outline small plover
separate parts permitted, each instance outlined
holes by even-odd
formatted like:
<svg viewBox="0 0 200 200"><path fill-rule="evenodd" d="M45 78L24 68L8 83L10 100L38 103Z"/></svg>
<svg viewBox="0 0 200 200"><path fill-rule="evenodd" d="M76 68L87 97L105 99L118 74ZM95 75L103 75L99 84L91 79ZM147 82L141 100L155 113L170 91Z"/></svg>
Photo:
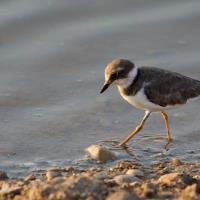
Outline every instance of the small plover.
<svg viewBox="0 0 200 200"><path fill-rule="evenodd" d="M185 76L178 73L154 67L147 66L141 67L136 67L135 64L128 60L124 59L115 59L109 64L107 66L105 70L105 82L102 89L100 93L103 93L112 83L117 85L120 95L127 101L132 105L140 109L145 110L145 114L141 122L131 134L120 143L120 146L125 146L129 140L133 138L143 127L145 122L152 112L161 112L162 117L164 121L166 128L166 135L167 143L169 143L171 139L170 132L168 117L165 111L172 108L175 108L186 103L188 100L193 99L200 96L200 81Z"/></svg>

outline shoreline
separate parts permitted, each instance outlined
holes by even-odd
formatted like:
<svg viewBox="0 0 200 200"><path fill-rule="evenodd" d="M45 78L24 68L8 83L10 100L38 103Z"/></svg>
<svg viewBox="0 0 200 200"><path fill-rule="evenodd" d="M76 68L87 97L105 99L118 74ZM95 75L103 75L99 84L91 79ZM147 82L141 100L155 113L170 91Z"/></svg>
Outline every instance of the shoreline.
<svg viewBox="0 0 200 200"><path fill-rule="evenodd" d="M133 160L123 160L117 161L111 166L101 165L84 169L75 168L71 166L62 167L55 167L49 168L43 171L35 171L31 173L26 177L22 179L9 179L4 171L0 173L0 199L3 200L54 200L74 200L78 199L95 200L112 200L117 199L121 200L138 199L168 199L191 200L200 199L200 162L194 163L184 163L180 160L175 158L170 161L161 162L147 167Z"/></svg>

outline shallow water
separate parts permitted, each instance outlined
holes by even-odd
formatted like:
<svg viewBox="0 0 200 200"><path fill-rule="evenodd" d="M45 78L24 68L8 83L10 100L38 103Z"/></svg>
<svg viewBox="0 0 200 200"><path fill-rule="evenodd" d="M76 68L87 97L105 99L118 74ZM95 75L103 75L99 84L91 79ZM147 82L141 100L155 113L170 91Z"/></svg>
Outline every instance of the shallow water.
<svg viewBox="0 0 200 200"><path fill-rule="evenodd" d="M10 176L21 176L31 170L40 169L54 165L62 166L72 163L71 159L75 159L72 164L82 166L89 165L85 160L83 150L89 145L95 143L102 143L110 148L114 147L112 141L120 141L130 133L142 117L143 112L132 107L123 101L114 87L110 88L103 96L99 94L103 78L104 66L115 57L123 57L131 59L138 65L154 65L172 70L200 79L200 28L199 24L200 18L200 4L199 0L165 1L151 0L147 2L143 0L107 1L84 0L80 1L46 0L41 1L37 0L10 0L0 2L0 129L0 169L8 171ZM196 161L200 159L200 127L199 100L177 110L169 111L172 133L174 140L165 151L165 132L163 122L158 114L152 115L143 131L130 142L129 149L133 159L138 159L142 162L148 164L176 156L187 161ZM130 154L119 149L115 149L123 159L130 158Z"/></svg>

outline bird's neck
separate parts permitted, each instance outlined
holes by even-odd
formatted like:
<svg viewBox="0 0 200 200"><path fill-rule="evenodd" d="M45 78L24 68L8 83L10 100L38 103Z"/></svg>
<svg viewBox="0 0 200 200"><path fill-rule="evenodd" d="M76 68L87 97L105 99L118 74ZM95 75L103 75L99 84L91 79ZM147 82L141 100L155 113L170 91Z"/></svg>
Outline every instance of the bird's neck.
<svg viewBox="0 0 200 200"><path fill-rule="evenodd" d="M128 76L126 78L118 80L118 82L116 83L118 87L119 90L123 90L127 88L133 83L136 78L138 74L138 68L135 66L128 74Z"/></svg>

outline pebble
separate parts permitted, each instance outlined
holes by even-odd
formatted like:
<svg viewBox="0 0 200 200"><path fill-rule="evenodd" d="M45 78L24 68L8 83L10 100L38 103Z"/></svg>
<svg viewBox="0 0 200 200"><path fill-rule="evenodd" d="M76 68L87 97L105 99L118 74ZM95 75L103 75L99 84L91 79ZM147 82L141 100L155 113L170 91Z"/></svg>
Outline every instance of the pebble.
<svg viewBox="0 0 200 200"><path fill-rule="evenodd" d="M28 175L25 179L25 181L31 181L36 179L36 177L34 173L32 173Z"/></svg>
<svg viewBox="0 0 200 200"><path fill-rule="evenodd" d="M61 172L52 170L47 170L46 175L48 181L52 180L53 178L61 176Z"/></svg>
<svg viewBox="0 0 200 200"><path fill-rule="evenodd" d="M92 167L88 169L91 171L96 172L101 172L103 170L102 167Z"/></svg>
<svg viewBox="0 0 200 200"><path fill-rule="evenodd" d="M193 178L199 180L200 182L200 174L193 176Z"/></svg>
<svg viewBox="0 0 200 200"><path fill-rule="evenodd" d="M7 172L1 171L0 172L0 180L4 180L9 178L8 177L6 173Z"/></svg>
<svg viewBox="0 0 200 200"><path fill-rule="evenodd" d="M65 180L66 182L66 178L59 176L57 177L56 177L51 181L52 185L59 185L62 184Z"/></svg>
<svg viewBox="0 0 200 200"><path fill-rule="evenodd" d="M23 188L16 185L17 186L13 186L6 182L3 182L2 186L1 184L0 197L1 197L5 195L15 195L19 194L22 189Z"/></svg>
<svg viewBox="0 0 200 200"><path fill-rule="evenodd" d="M137 186L139 187L141 184L141 182L135 181L133 182L132 183L131 181L130 186L134 187L138 187Z"/></svg>
<svg viewBox="0 0 200 200"><path fill-rule="evenodd" d="M22 189L21 187L13 187L11 188L10 188L6 190L1 190L0 192L0 196L3 195L15 195L13 196L20 194L20 193Z"/></svg>
<svg viewBox="0 0 200 200"><path fill-rule="evenodd" d="M50 171L59 172L63 171L63 169L58 167L50 167L46 170Z"/></svg>
<svg viewBox="0 0 200 200"><path fill-rule="evenodd" d="M102 163L109 162L107 161L112 161L117 159L115 154L106 148L101 146L102 145L93 145L89 146L86 150L86 151L92 159L94 159Z"/></svg>
<svg viewBox="0 0 200 200"><path fill-rule="evenodd" d="M194 185L188 186L181 192L180 198L179 196L178 200L198 200L200 199L200 195L197 194L197 184L192 184Z"/></svg>
<svg viewBox="0 0 200 200"><path fill-rule="evenodd" d="M100 172L96 173L95 177L100 180L102 180L108 178L108 174L105 172Z"/></svg>
<svg viewBox="0 0 200 200"><path fill-rule="evenodd" d="M129 175L141 178L142 177L144 176L144 172L141 171L137 169L131 169L127 170L126 174Z"/></svg>
<svg viewBox="0 0 200 200"><path fill-rule="evenodd" d="M181 174L177 173L171 173L163 175L158 179L158 183L163 184L170 185L171 183L172 182L176 180L179 176Z"/></svg>
<svg viewBox="0 0 200 200"><path fill-rule="evenodd" d="M192 178L191 176L186 174L182 174L174 172L175 173L166 174L160 177L158 181L158 183L160 183L166 185L177 185L177 183L179 184L186 185L190 185L196 182L196 179Z"/></svg>
<svg viewBox="0 0 200 200"><path fill-rule="evenodd" d="M129 161L121 161L119 162L118 162L116 166L117 168L126 169L131 168L133 165L133 163Z"/></svg>
<svg viewBox="0 0 200 200"><path fill-rule="evenodd" d="M171 160L171 164L174 166L179 166L183 164L179 159L175 158Z"/></svg>
<svg viewBox="0 0 200 200"><path fill-rule="evenodd" d="M125 183L129 183L137 181L138 181L139 183L140 179L134 176L126 175L118 175L114 177L114 181L118 184L120 185L121 184Z"/></svg>
<svg viewBox="0 0 200 200"><path fill-rule="evenodd" d="M113 193L106 198L106 200L139 200L139 198L135 195L129 192L122 190L118 191L117 191Z"/></svg>
<svg viewBox="0 0 200 200"><path fill-rule="evenodd" d="M114 172L116 170L112 167L110 167L109 170L110 172Z"/></svg>
<svg viewBox="0 0 200 200"><path fill-rule="evenodd" d="M71 166L67 166L62 170L68 172L73 172L71 171L76 170Z"/></svg>
<svg viewBox="0 0 200 200"><path fill-rule="evenodd" d="M161 171L160 169L160 173L164 175L165 174L169 174L170 172L169 168L167 167L163 168Z"/></svg>
<svg viewBox="0 0 200 200"><path fill-rule="evenodd" d="M154 184L150 183L146 183L142 184L142 187L141 187L143 191L142 194L143 197L145 198L152 199L156 194L156 188Z"/></svg>

